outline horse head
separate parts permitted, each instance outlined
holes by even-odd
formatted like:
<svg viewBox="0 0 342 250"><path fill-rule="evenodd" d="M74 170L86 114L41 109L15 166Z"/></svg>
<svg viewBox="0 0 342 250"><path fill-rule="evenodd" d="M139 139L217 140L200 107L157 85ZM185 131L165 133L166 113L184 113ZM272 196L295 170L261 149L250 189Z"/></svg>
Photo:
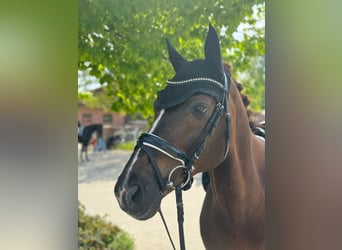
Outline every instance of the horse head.
<svg viewBox="0 0 342 250"><path fill-rule="evenodd" d="M230 115L228 105L228 94L231 78L223 66L218 36L214 29L210 24L205 44L205 59L198 59L191 61L185 60L167 40L170 61L175 71L174 77L167 81L167 87L158 93L158 97L154 104L155 120L148 132L140 136L134 151L117 181L114 192L121 208L135 218L143 220L150 218L158 211L162 198L173 190L177 186L184 188L189 187L192 176L200 172L208 171L217 166L225 159L229 147L230 127L229 129Z"/></svg>

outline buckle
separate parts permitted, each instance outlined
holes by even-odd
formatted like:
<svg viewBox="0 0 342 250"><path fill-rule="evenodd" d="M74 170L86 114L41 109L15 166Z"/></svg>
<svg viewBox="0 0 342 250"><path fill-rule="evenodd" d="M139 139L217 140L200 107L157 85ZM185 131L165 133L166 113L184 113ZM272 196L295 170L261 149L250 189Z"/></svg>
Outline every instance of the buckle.
<svg viewBox="0 0 342 250"><path fill-rule="evenodd" d="M185 189L186 190L190 188L192 181L191 171L186 168L185 166L181 165L179 165L172 169L170 173L169 172L168 180L166 186L171 189L175 189L175 187L173 181L171 180L172 176L177 169L183 168L185 172L187 175L186 179L180 186L181 189L185 188L189 184L190 184L190 186Z"/></svg>

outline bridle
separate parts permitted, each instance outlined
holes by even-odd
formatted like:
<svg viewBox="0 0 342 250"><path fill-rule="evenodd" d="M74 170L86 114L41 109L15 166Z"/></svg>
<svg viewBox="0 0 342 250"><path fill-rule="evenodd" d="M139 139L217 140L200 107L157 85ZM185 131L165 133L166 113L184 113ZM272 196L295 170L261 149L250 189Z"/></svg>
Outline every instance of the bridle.
<svg viewBox="0 0 342 250"><path fill-rule="evenodd" d="M207 140L217 125L224 111L226 111L226 143L225 152L223 160L226 158L229 148L230 130L230 115L228 107L228 97L230 84L228 83L226 75L224 75L224 84L209 78L194 78L183 81L173 82L175 81L167 81L168 84L185 84L192 83L196 81L206 81L213 88L220 88L222 94L218 100L215 109L204 128L199 135L190 149L187 154L167 141L152 132L148 133L143 133L138 139L135 149L136 150L140 148L146 153L157 177L161 194L163 197L170 191L175 189L176 197L178 218L180 241L181 250L185 249L183 225L183 213L182 190L189 190L193 181L191 174L194 168L194 164L200 157L206 145ZM170 172L166 182L164 178L163 179L160 169L152 152L152 150L156 150L168 157L180 162L181 165L175 166ZM176 170L180 169L184 169L183 182L179 185L175 186L172 178ZM174 249L175 248L169 233L163 216L160 209L159 211Z"/></svg>

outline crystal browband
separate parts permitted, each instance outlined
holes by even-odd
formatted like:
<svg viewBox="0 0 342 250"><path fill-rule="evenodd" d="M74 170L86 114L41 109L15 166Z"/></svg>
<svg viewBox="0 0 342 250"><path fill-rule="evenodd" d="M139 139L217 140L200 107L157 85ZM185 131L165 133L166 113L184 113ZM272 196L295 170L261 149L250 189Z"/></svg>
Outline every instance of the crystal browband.
<svg viewBox="0 0 342 250"><path fill-rule="evenodd" d="M181 81L175 81L167 80L165 81L169 84L183 84L196 81L207 81L218 84L222 85L221 84L221 83L213 79L207 78L193 78L189 79Z"/></svg>
<svg viewBox="0 0 342 250"><path fill-rule="evenodd" d="M213 79L209 78L197 77L199 78L193 78L185 80L180 81L176 81L166 80L166 83L169 84L174 85L178 85L178 84L180 85L192 82L199 81L205 81L216 84L217 85L221 88L225 89L224 86L225 85L221 85L223 84Z"/></svg>

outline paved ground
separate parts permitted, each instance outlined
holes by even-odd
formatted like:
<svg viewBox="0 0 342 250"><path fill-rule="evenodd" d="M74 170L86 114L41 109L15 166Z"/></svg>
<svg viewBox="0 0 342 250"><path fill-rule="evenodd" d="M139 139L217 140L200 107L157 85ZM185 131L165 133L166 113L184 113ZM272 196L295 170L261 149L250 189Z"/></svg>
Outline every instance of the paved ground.
<svg viewBox="0 0 342 250"><path fill-rule="evenodd" d="M157 215L146 221L135 220L120 209L114 195L113 191L117 178L121 172L131 153L127 151L112 150L104 154L100 152L95 156L89 152L90 162L79 162L78 169L78 199L86 208L86 213L92 214L107 215L107 219L132 235L135 240L135 250L166 250L172 248L158 213ZM188 191L183 193L185 219L184 226L187 250L200 250L204 248L200 235L199 226L199 216L203 200L205 194L202 187L198 176L195 180L193 187ZM162 202L162 210L170 230L177 249L179 249L176 207L174 193L170 193Z"/></svg>

